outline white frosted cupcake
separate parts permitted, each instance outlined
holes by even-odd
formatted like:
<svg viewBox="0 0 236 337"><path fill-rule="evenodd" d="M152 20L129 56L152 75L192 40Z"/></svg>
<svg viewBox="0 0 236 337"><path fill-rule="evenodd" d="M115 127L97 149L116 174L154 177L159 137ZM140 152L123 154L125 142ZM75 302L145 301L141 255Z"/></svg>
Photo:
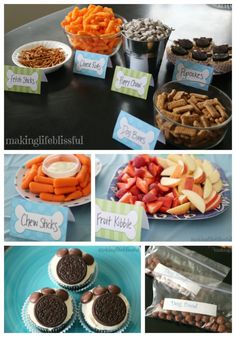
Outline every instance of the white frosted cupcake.
<svg viewBox="0 0 236 337"><path fill-rule="evenodd" d="M86 330L94 332L120 332L124 331L128 324L129 320L130 311L130 307L129 303L127 299L121 292L120 288L115 285L110 285L106 287L98 286L85 293L81 296L80 302L80 309L79 316L81 324L85 327Z"/></svg>
<svg viewBox="0 0 236 337"><path fill-rule="evenodd" d="M77 248L73 248L67 249L68 248L63 248L58 250L51 260L49 264L49 274L52 280L62 287L72 291L78 291L90 285L94 280L96 276L96 263L92 255L86 253Z"/></svg>
<svg viewBox="0 0 236 337"><path fill-rule="evenodd" d="M23 309L22 314L24 322L27 328L32 332L59 332L63 330L68 330L72 325L75 320L76 314L72 297L70 296L68 292L62 289L43 288L32 293L27 300Z"/></svg>

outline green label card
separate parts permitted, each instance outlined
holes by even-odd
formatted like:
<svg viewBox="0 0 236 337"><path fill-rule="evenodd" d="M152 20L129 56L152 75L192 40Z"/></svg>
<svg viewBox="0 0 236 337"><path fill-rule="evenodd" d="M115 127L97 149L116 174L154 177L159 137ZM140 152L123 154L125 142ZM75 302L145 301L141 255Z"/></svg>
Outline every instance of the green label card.
<svg viewBox="0 0 236 337"><path fill-rule="evenodd" d="M6 91L10 91L22 93L27 93L40 94L41 90L41 86L42 72L40 69L28 68L23 68L15 66L5 66L4 69L4 90Z"/></svg>
<svg viewBox="0 0 236 337"><path fill-rule="evenodd" d="M100 199L96 199L96 218L95 222L96 230L96 237L104 238L116 241L140 241L141 237L141 228L149 229L147 217L142 207L134 205L107 200Z"/></svg>
<svg viewBox="0 0 236 337"><path fill-rule="evenodd" d="M111 89L113 91L119 92L124 94L137 97L142 99L146 99L147 97L149 87L151 79L151 74L143 72L118 66L116 66Z"/></svg>

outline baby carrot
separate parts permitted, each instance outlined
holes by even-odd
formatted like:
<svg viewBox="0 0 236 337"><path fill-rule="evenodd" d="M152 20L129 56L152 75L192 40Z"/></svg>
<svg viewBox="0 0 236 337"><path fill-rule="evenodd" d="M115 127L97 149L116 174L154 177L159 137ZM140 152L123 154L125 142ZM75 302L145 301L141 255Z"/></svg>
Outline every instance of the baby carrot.
<svg viewBox="0 0 236 337"><path fill-rule="evenodd" d="M45 201L60 202L64 202L65 200L65 196L63 195L57 195L49 193L45 193L44 192L40 193L40 199Z"/></svg>
<svg viewBox="0 0 236 337"><path fill-rule="evenodd" d="M65 201L69 201L81 198L82 196L82 192L79 190L78 190L74 192L65 197Z"/></svg>
<svg viewBox="0 0 236 337"><path fill-rule="evenodd" d="M40 183L53 185L53 180L55 179L48 177L46 177L37 175L34 177L34 181Z"/></svg>
<svg viewBox="0 0 236 337"><path fill-rule="evenodd" d="M46 154L44 157L43 155L41 156L35 157L30 160L26 162L25 167L27 168L31 168L33 164L39 164L46 158Z"/></svg>
<svg viewBox="0 0 236 337"><path fill-rule="evenodd" d="M62 187L75 186L78 184L78 181L76 177L69 177L67 178L56 178L55 177L54 182L53 184L54 188Z"/></svg>
<svg viewBox="0 0 236 337"><path fill-rule="evenodd" d="M90 166L91 162L90 157L87 156L82 154L76 154L76 155L80 161L82 165L86 165Z"/></svg>
<svg viewBox="0 0 236 337"><path fill-rule="evenodd" d="M89 183L89 185L88 183L86 187L82 189L83 196L86 196L90 194L91 192L91 183Z"/></svg>
<svg viewBox="0 0 236 337"><path fill-rule="evenodd" d="M42 169L42 165L41 164L38 168L37 175L40 176L45 176L45 175Z"/></svg>
<svg viewBox="0 0 236 337"><path fill-rule="evenodd" d="M87 173L84 179L80 184L80 185L82 189L89 183L90 179L90 177L88 173Z"/></svg>
<svg viewBox="0 0 236 337"><path fill-rule="evenodd" d="M76 176L77 181L80 183L84 180L87 174L88 170L88 166L86 165L82 165L81 169L80 170Z"/></svg>
<svg viewBox="0 0 236 337"><path fill-rule="evenodd" d="M33 193L38 194L42 192L54 193L53 192L53 186L48 184L46 184L35 182L30 182L29 187L30 191Z"/></svg>
<svg viewBox="0 0 236 337"><path fill-rule="evenodd" d="M21 184L22 189L27 189L29 188L29 184L33 181L34 178L37 174L37 166L35 165L33 165L29 171L27 173L25 177L22 182L22 186Z"/></svg>
<svg viewBox="0 0 236 337"><path fill-rule="evenodd" d="M54 189L54 193L57 195L72 193L72 192L76 191L76 187L74 186L70 186L68 187L62 187L56 188Z"/></svg>

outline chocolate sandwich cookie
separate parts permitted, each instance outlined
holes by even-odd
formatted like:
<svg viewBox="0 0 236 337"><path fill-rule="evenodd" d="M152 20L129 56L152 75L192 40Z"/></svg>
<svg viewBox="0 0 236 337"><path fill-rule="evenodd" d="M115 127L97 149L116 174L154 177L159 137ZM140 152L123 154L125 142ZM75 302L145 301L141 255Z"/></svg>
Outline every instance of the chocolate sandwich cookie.
<svg viewBox="0 0 236 337"><path fill-rule="evenodd" d="M216 54L220 54L224 53L222 54L228 53L229 49L229 46L226 44L222 45L220 45L216 46L216 44L213 48L213 53Z"/></svg>
<svg viewBox="0 0 236 337"><path fill-rule="evenodd" d="M188 51L184 48L180 46L171 46L171 48L172 52L176 55L183 56L188 54Z"/></svg>
<svg viewBox="0 0 236 337"><path fill-rule="evenodd" d="M126 314L126 306L123 300L118 296L114 294L108 293L107 293L100 296L94 301L93 308L92 307L93 314L97 321L102 324L108 326L113 326L119 324L125 318Z"/></svg>
<svg viewBox="0 0 236 337"><path fill-rule="evenodd" d="M62 257L58 263L57 268L57 273L59 278L64 282L68 284L75 284L80 282L85 276L87 272L87 266L84 260L80 256L76 255L67 255L63 257Z"/></svg>
<svg viewBox="0 0 236 337"><path fill-rule="evenodd" d="M205 48L209 47L212 41L212 38L201 37L199 38L194 38L195 43L197 47L201 48Z"/></svg>
<svg viewBox="0 0 236 337"><path fill-rule="evenodd" d="M67 308L64 302L61 297L60 297L55 294L56 295L45 295L39 298L35 305L34 311L36 319L37 319L40 324L46 327L54 327L58 326L62 324L66 318L67 314Z"/></svg>
<svg viewBox="0 0 236 337"><path fill-rule="evenodd" d="M226 53L222 53L218 54L213 54L213 61L218 62L223 62L229 60L230 56Z"/></svg>
<svg viewBox="0 0 236 337"><path fill-rule="evenodd" d="M193 48L193 42L187 39L180 39L174 42L179 45L181 47L185 49L189 50Z"/></svg>
<svg viewBox="0 0 236 337"><path fill-rule="evenodd" d="M208 57L207 53L199 51L193 51L192 54L192 58L198 61L206 61Z"/></svg>

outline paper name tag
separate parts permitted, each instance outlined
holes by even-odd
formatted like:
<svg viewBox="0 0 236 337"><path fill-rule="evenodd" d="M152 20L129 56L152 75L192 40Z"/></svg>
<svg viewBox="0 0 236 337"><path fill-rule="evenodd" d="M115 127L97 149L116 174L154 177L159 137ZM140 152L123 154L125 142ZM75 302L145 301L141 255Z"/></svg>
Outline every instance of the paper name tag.
<svg viewBox="0 0 236 337"><path fill-rule="evenodd" d="M136 97L143 99L146 99L147 97L149 87L151 78L151 74L142 72L135 70L122 67L118 66L116 66L111 89L113 91L119 92L124 94Z"/></svg>
<svg viewBox="0 0 236 337"><path fill-rule="evenodd" d="M153 271L153 274L162 280L166 282L167 280L179 285L180 286L186 289L192 293L196 295L197 295L201 288L198 284L194 282L177 272L171 269L160 263L158 263L158 264Z"/></svg>
<svg viewBox="0 0 236 337"><path fill-rule="evenodd" d="M141 228L149 229L148 219L142 207L128 204L111 201L110 200L96 199L96 213L95 217L96 235L97 237L104 238L117 241L140 241L141 237Z"/></svg>
<svg viewBox="0 0 236 337"><path fill-rule="evenodd" d="M213 73L214 69L212 67L206 66L202 64L190 62L191 61L186 61L178 60L175 65L173 76L172 80L176 80L181 82L186 85L205 90L208 90L208 88L212 80Z"/></svg>
<svg viewBox="0 0 236 337"><path fill-rule="evenodd" d="M217 305L201 302L192 301L175 299L171 298L165 298L164 300L163 309L166 310L182 311L187 312L198 314L213 316L217 316Z"/></svg>
<svg viewBox="0 0 236 337"><path fill-rule="evenodd" d="M18 198L14 198L12 203L13 209L11 218L10 223L10 234L15 237L38 241L65 241L66 239L67 224L68 218L68 208L60 206L51 205L46 203L37 203L31 202L21 198L16 197Z"/></svg>
<svg viewBox="0 0 236 337"><path fill-rule="evenodd" d="M25 93L40 94L41 92L41 86L42 72L40 69L28 68L24 68L13 66L5 66L4 69L4 90L7 91L17 92L21 93Z"/></svg>
<svg viewBox="0 0 236 337"><path fill-rule="evenodd" d="M102 78L104 79L106 75L106 71L108 63L109 56L105 55L87 52L77 50L75 54L73 72L85 75L95 77Z"/></svg>
<svg viewBox="0 0 236 337"><path fill-rule="evenodd" d="M154 149L159 135L159 130L151 125L131 115L124 111L121 111L118 117L113 133L112 138L120 142L133 149L141 150L145 150Z"/></svg>

